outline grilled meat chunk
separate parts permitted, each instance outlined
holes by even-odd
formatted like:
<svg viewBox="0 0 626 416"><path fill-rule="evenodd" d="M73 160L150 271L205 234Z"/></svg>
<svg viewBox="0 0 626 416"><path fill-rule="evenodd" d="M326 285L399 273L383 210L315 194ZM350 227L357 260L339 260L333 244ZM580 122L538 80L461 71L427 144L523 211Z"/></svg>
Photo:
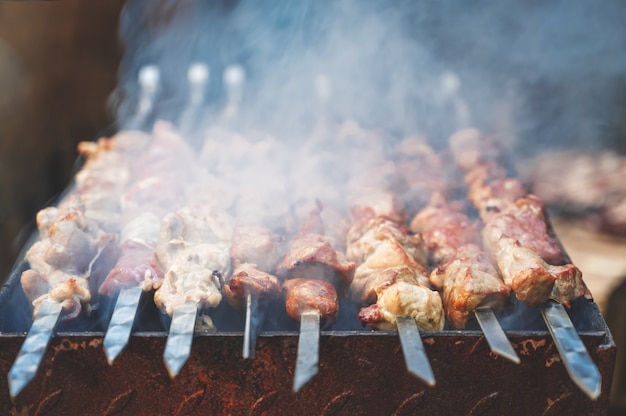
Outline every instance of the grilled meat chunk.
<svg viewBox="0 0 626 416"><path fill-rule="evenodd" d="M166 215L161 223L156 254L165 271L163 283L154 296L155 303L161 310L171 315L175 308L187 302L197 303L199 308L216 307L222 299L221 289L231 270L230 245L232 230L228 216L219 212L197 208L186 207L174 213Z"/></svg>
<svg viewBox="0 0 626 416"><path fill-rule="evenodd" d="M387 218L383 217L376 217L357 220L348 232L346 257L358 264L363 263L384 241L393 240L399 243L415 261L421 264L427 264L427 252L425 244L420 234L409 234L408 230L404 226L394 222Z"/></svg>
<svg viewBox="0 0 626 416"><path fill-rule="evenodd" d="M327 281L307 278L294 278L285 281L283 285L285 291L286 305L286 310L289 317L294 320L299 321L302 313L311 310L318 311L321 318L335 321L338 311L338 304L337 293L333 285Z"/></svg>
<svg viewBox="0 0 626 416"><path fill-rule="evenodd" d="M450 259L454 256L458 248L466 244L479 243L478 224L470 220L462 211L462 205L447 202L444 196L439 192L433 192L428 205L417 213L411 222L410 227L411 231L422 235L432 259L437 264ZM435 287L441 287L441 283L437 283Z"/></svg>
<svg viewBox="0 0 626 416"><path fill-rule="evenodd" d="M409 316L414 318L419 329L425 331L442 330L444 326L444 311L439 293L423 286L402 282L396 282L379 293L375 304L361 309L358 315L359 320L371 327L383 330L392 330L396 328L396 316Z"/></svg>
<svg viewBox="0 0 626 416"><path fill-rule="evenodd" d="M355 264L347 260L344 254L334 249L332 240L324 235L316 234L304 234L294 238L290 244L287 254L277 268L277 274L284 279L290 279L300 277L323 280L327 281L340 288L346 288L350 286L354 276ZM341 294L343 297L343 290L340 290Z"/></svg>
<svg viewBox="0 0 626 416"><path fill-rule="evenodd" d="M421 266L405 249L398 241L391 239L382 241L370 255L356 269L354 279L350 288L352 299L367 304L375 302L380 291L398 281L428 286L428 273L425 267Z"/></svg>
<svg viewBox="0 0 626 416"><path fill-rule="evenodd" d="M279 298L281 294L281 284L277 277L269 273L261 271L256 264L247 263L243 263L236 266L228 282L224 288L224 293L229 304L236 310L244 310L246 291L260 298L271 300Z"/></svg>
<svg viewBox="0 0 626 416"><path fill-rule="evenodd" d="M510 289L504 283L483 251L477 245L470 244L459 247L456 251L454 256L434 269L431 274L431 281L442 282L443 292L443 302L445 306L447 318L454 328L460 329L464 328L470 316L477 307L484 306L495 308L502 307L509 299Z"/></svg>

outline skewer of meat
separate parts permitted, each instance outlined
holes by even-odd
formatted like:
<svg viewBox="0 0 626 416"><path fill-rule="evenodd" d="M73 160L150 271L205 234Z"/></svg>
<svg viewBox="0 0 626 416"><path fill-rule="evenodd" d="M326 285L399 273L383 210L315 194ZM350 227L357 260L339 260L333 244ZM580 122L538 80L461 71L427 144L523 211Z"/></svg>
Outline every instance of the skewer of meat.
<svg viewBox="0 0 626 416"><path fill-rule="evenodd" d="M431 386L435 385L435 379L422 343L418 330L442 330L444 325L444 315L440 295L428 287L428 274L425 266L426 258L422 237L409 235L407 228L382 216L375 216L371 210L368 215L359 217L349 231L347 244L349 257L358 264L351 290L352 298L368 306L361 309L357 317L365 324L377 329L390 330L398 329L408 371Z"/></svg>
<svg viewBox="0 0 626 416"><path fill-rule="evenodd" d="M334 248L334 240L324 234L324 226L320 219L321 206L317 205L311 212L309 218L304 221L298 234L290 241L287 253L277 268L277 273L284 281L286 311L290 318L300 322L300 336L298 344L298 356L295 372L293 389L296 393L318 372L320 320L335 321L338 313L338 296L343 296L353 279L355 264L347 260L344 254Z"/></svg>
<svg viewBox="0 0 626 416"><path fill-rule="evenodd" d="M430 275L430 283L435 287L443 290L443 299L448 320L454 328L463 329L471 314L475 315L492 351L518 364L520 359L506 337L493 312L493 308L502 307L509 299L510 289L504 283L480 246L480 237L477 224L472 222L462 211L460 204L448 203L442 194L434 192L428 205L419 212L411 221L410 230L416 233L421 233L431 254L431 259L437 266Z"/></svg>
<svg viewBox="0 0 626 416"><path fill-rule="evenodd" d="M544 203L534 195L527 195L518 180L505 177L506 173L500 164L501 157L497 149L485 154L481 153L481 149L488 149L488 145L478 131L468 130L453 135L451 139L451 147L461 168L465 170L469 191L468 197L480 212L481 218L485 224L482 233L485 246L493 257L506 284L510 286L519 300L533 306L542 305L547 299L553 299L567 306L573 300L588 293L583 281L581 271L570 263L565 263L565 257L561 249L549 233Z"/></svg>
<svg viewBox="0 0 626 416"><path fill-rule="evenodd" d="M157 122L154 127L152 139L144 151L137 155L132 164L132 183L120 198L122 228L119 240L119 257L116 264L109 273L99 289L99 293L109 297L114 297L118 295L113 313L103 342L108 361L111 365L127 344L142 293L157 289L161 285L163 278L163 271L154 254L159 234L160 221L165 214L179 209L186 199L184 188L180 185L188 182L198 174L191 150L179 135L167 123Z"/></svg>
<svg viewBox="0 0 626 416"><path fill-rule="evenodd" d="M561 248L549 233L549 223L543 202L535 196L526 194L518 180L506 178L506 172L501 163L502 156L497 147L488 146L488 140L477 131L469 129L457 132L450 139L450 145L458 165L466 171L466 182L469 188L469 198L479 211L485 224L482 235L485 246L493 257L505 283L510 286L519 300L534 306L540 306L542 315L558 349L565 366L572 379L590 398L595 399L600 395L601 376L576 331L563 305L569 307L570 302L582 296L591 297L582 279L582 272L571 263Z"/></svg>
<svg viewBox="0 0 626 416"><path fill-rule="evenodd" d="M108 271L112 266L116 256L115 244L116 224L111 219L117 218L119 196L127 183L129 176L127 160L147 142L144 134L123 134L113 139L101 139L96 143L80 143L78 149L87 159L81 171L76 175L74 190L56 206L43 209L37 215L39 238L24 256L31 267L21 275L22 287L27 297L34 303L34 322L16 360L9 373L10 390L13 397L17 395L34 377L55 325L61 315L65 319L73 319L83 310L89 311L93 292L102 278L95 271ZM109 169L112 165L118 169Z"/></svg>
<svg viewBox="0 0 626 416"><path fill-rule="evenodd" d="M281 294L281 284L277 277L269 273L278 262L280 253L279 242L277 236L272 234L267 228L258 226L237 226L234 232L232 245L230 251L233 262L233 271L224 288L224 293L228 302L235 310L246 310L243 352L243 358L254 358L256 336L261 319L257 314L264 308L258 307L257 303L279 298ZM257 315L256 325L252 324L253 315Z"/></svg>
<svg viewBox="0 0 626 416"><path fill-rule="evenodd" d="M356 172L350 177L349 190L353 222L346 239L348 257L357 264L354 280L350 289L353 300L368 306L360 310L358 317L362 322L379 329L397 329L402 344L408 371L432 386L436 382L422 344L419 330L437 330L443 328L444 320L441 298L438 293L429 288L424 242L419 235L410 235L404 225L405 215L395 195L387 190L396 186L398 173L395 165L388 162L383 151L376 155L369 155L373 162L360 172ZM361 140L368 137L375 143L380 143L382 137L369 134L357 128L353 128L346 140Z"/></svg>
<svg viewBox="0 0 626 416"><path fill-rule="evenodd" d="M222 287L231 270L231 262L229 249L232 233L232 219L226 214L215 208L191 205L165 216L161 223L159 238L156 251L156 255L165 272L162 284L154 293L154 301L158 308L172 317L168 338L164 354L164 361L171 377L175 377L189 357L196 319L200 310L218 306L222 299Z"/></svg>

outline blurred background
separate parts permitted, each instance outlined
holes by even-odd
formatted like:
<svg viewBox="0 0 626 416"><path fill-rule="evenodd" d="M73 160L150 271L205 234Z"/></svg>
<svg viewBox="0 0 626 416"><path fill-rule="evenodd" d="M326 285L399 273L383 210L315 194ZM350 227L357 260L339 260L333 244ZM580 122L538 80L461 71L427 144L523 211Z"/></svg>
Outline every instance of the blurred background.
<svg viewBox="0 0 626 416"><path fill-rule="evenodd" d="M71 1L0 2L0 276L6 277L34 229L35 212L52 203L70 182L77 163L76 143L112 134L124 126L137 102L137 71L144 64L157 64L163 73L160 97L154 117L176 121L189 95L185 75L190 62L205 61L214 75L207 96L207 124L224 103L220 73L225 66L236 62L246 68L246 122L288 137L307 129L315 118L313 105L293 106L294 102L313 102L311 80L320 70L333 78L332 114L338 118L354 117L368 127L383 128L400 135L416 131L426 134L437 146L461 125L471 124L500 139L529 187L550 203L559 236L582 271L619 344L626 342L626 286L626 78L626 2L609 0L599 3L584 1L447 1L269 1L75 0ZM614 402L617 409L626 409L626 380L616 371ZM623 349L618 348L618 369L625 367Z"/></svg>

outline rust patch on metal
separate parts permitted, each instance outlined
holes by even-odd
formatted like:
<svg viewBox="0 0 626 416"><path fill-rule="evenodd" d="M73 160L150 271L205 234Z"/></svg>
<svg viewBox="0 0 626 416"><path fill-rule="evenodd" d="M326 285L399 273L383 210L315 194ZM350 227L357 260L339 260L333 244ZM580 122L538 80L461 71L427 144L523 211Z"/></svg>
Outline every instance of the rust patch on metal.
<svg viewBox="0 0 626 416"><path fill-rule="evenodd" d="M63 392L62 388L51 393L44 398L39 404L34 414L37 416L44 415L48 413L58 404Z"/></svg>
<svg viewBox="0 0 626 416"><path fill-rule="evenodd" d="M519 353L526 356L529 355L533 352L537 351L540 347L544 347L547 343L546 339L532 340L534 339L528 339L520 343L522 347L518 349Z"/></svg>
<svg viewBox="0 0 626 416"><path fill-rule="evenodd" d="M395 411L394 410L393 416L407 416L417 414L417 409L422 401L424 394L424 390L414 394L405 399Z"/></svg>
<svg viewBox="0 0 626 416"><path fill-rule="evenodd" d="M195 392L183 400L176 411L174 413L175 416L181 416L191 414L202 401L206 390L202 389Z"/></svg>
<svg viewBox="0 0 626 416"><path fill-rule="evenodd" d="M493 407L499 396L499 392L494 392L485 396L478 401L470 410L467 415L470 416L477 416L484 415Z"/></svg>
<svg viewBox="0 0 626 416"><path fill-rule="evenodd" d="M431 346L435 344L436 340L433 337L423 338L423 343L426 344L431 345Z"/></svg>
<svg viewBox="0 0 626 416"><path fill-rule="evenodd" d="M558 363L562 361L560 356L557 354L552 354L546 358L546 362L545 363L546 367L551 367L554 363Z"/></svg>
<svg viewBox="0 0 626 416"><path fill-rule="evenodd" d="M565 410L567 409L564 407L568 405L567 399L573 394L569 392L565 392L555 399L548 399L548 405L542 415L547 416L555 415L566 414Z"/></svg>
<svg viewBox="0 0 626 416"><path fill-rule="evenodd" d="M261 415L269 410L273 406L278 394L277 390L273 390L265 394L255 401L250 410L249 416Z"/></svg>
<svg viewBox="0 0 626 416"><path fill-rule="evenodd" d="M135 395L135 391L132 389L120 394L113 399L109 405L104 413L105 416L112 416L119 413L124 410L131 400Z"/></svg>
<svg viewBox="0 0 626 416"><path fill-rule="evenodd" d="M351 398L355 394L351 390L347 390L331 399L329 403L321 410L320 416L331 416L337 414L346 404Z"/></svg>
<svg viewBox="0 0 626 416"><path fill-rule="evenodd" d="M99 338L95 338L91 340L87 345L92 348L98 348L102 345L103 341L103 339Z"/></svg>
<svg viewBox="0 0 626 416"><path fill-rule="evenodd" d="M470 354L474 354L475 351L482 342L484 338L482 337L478 337L478 339L474 342L470 348L469 352Z"/></svg>

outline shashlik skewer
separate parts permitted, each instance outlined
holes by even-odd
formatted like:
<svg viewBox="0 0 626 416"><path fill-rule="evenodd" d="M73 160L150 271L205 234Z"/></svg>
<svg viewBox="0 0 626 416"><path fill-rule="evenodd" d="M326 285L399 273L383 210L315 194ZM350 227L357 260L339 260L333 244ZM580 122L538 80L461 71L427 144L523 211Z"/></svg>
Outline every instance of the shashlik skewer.
<svg viewBox="0 0 626 416"><path fill-rule="evenodd" d="M132 176L134 181L120 197L121 221L124 225L120 233L119 249L120 255L115 265L99 289L99 293L111 297L118 296L103 344L107 359L111 365L123 350L128 342L142 293L157 289L163 281L163 271L155 256L155 252L161 219L166 212L176 210L186 198L179 183L186 182L191 175L194 166L191 150L181 137L175 133L171 126L163 122L157 122L154 127L152 138L146 149L136 157L133 163Z"/></svg>
<svg viewBox="0 0 626 416"><path fill-rule="evenodd" d="M335 321L338 311L338 295L336 287L339 291L339 295L343 296L353 279L355 264L347 260L344 254L334 248L334 242L332 238L324 235L324 226L319 216L322 207L318 205L303 223L299 234L291 240L287 253L277 268L277 275L284 279L285 299L286 310L289 317L301 323L300 335L298 343L298 355L295 371L293 389L296 393L318 372L319 354L319 335L321 319Z"/></svg>
<svg viewBox="0 0 626 416"><path fill-rule="evenodd" d="M443 330L444 318L440 295L428 287L427 272L425 266L426 258L423 240L418 235L410 236L407 229L389 218L402 218L391 194L378 190L372 193L364 192L358 196L360 207L353 211L359 215L349 231L347 238L347 251L350 258L358 264L351 289L352 297L359 302L370 306L361 309L358 316L362 322L379 329L397 329L400 338L408 371L429 385L434 387L436 381L421 341L419 330ZM381 194L385 194L392 202L383 206L375 204Z"/></svg>
<svg viewBox="0 0 626 416"><path fill-rule="evenodd" d="M175 213L166 215L162 221L157 249L157 257L165 270L163 283L154 293L154 301L158 308L172 317L168 338L164 354L164 361L172 379L176 376L189 357L194 328L198 312L206 308L218 306L222 299L222 287L231 270L231 262L229 249L232 233L230 217L214 208L204 207L185 207Z"/></svg>
<svg viewBox="0 0 626 416"><path fill-rule="evenodd" d="M181 115L179 123L179 129L187 138L191 138L194 134L194 129L198 127L197 124L201 114L205 98L206 86L209 80L209 69L206 64L195 62L189 66L187 76L189 91L189 100L187 106Z"/></svg>
<svg viewBox="0 0 626 416"><path fill-rule="evenodd" d="M228 302L234 309L239 310L245 309L244 343L242 352L244 358L254 358L256 338L262 319L259 315L263 308L256 303L279 298L281 294L281 287L278 278L266 271L272 270L278 261L280 252L277 239L267 228L256 226L237 226L234 233L232 245L230 250L234 265L232 274L224 287L224 293Z"/></svg>
<svg viewBox="0 0 626 416"><path fill-rule="evenodd" d="M443 329L443 311L439 294L429 289L426 270L422 265L426 263L426 253L420 236L410 236L405 227L400 225L405 221L405 215L398 199L388 189L398 187L398 170L396 165L388 161L384 149L383 136L362 129L355 123L346 123L338 130L338 141L348 148L347 155L360 168L350 171L347 191L351 206L353 222L345 238L349 258L357 263L354 280L350 288L353 299L369 306L360 310L358 317L362 322L376 328L398 330L408 371L430 385L434 385L435 378L421 343L419 330ZM404 326L406 316L412 323Z"/></svg>
<svg viewBox="0 0 626 416"><path fill-rule="evenodd" d="M583 282L581 272L569 260L561 246L549 236L547 219L543 202L531 195L527 195L518 180L506 178L506 173L500 162L502 158L497 146L486 146L486 139L477 130L470 129L456 132L449 141L458 165L466 171L466 182L469 186L469 198L474 203L486 225L483 231L483 240L493 256L505 282L510 285L519 299L534 306L538 306L571 378L591 399L597 399L601 391L601 374L593 362L576 331L565 309L573 299L583 296L590 298L590 294Z"/></svg>
<svg viewBox="0 0 626 416"><path fill-rule="evenodd" d="M10 372L9 382L12 394L17 395L35 375L58 319L74 319L83 309L89 312L92 288L102 276L95 275L94 270L109 270L117 254L115 248L115 221L118 198L128 179L128 172L125 168L125 158L132 157L133 153L145 143L144 136L140 134L135 142L130 135L123 135L117 140L101 139L96 143L81 143L78 147L80 153L87 157L86 163L75 179L75 189L56 207L45 208L37 214L37 224L40 237L27 252L25 258L31 267L22 273L21 284L26 295L33 303L34 329L29 333ZM119 166L114 172L108 167L112 165ZM43 305L47 305L43 313L39 313Z"/></svg>
<svg viewBox="0 0 626 416"><path fill-rule="evenodd" d="M492 351L516 363L520 362L519 358L498 322L492 308L501 306L508 301L510 289L502 281L494 267L488 260L486 255L479 246L479 235L476 223L472 223L456 204L448 203L443 195L433 191L429 205L416 214L410 225L411 231L422 234L431 253L431 258L437 265L430 275L430 281L433 286L443 290L443 299L449 322L457 329L463 328L472 313L476 316L478 322Z"/></svg>
<svg viewBox="0 0 626 416"><path fill-rule="evenodd" d="M351 288L353 297L375 303L361 309L358 315L360 321L374 328L390 330L397 329L402 345L408 371L431 386L435 386L435 378L421 341L419 330L443 330L443 310L439 294L427 287L427 272L396 239L388 239L389 235L379 231L378 240L371 241L376 245L371 254L355 270L355 284ZM393 223L387 221L386 228L393 228ZM367 232L361 240L368 238ZM378 219L373 219L371 223L376 223Z"/></svg>

